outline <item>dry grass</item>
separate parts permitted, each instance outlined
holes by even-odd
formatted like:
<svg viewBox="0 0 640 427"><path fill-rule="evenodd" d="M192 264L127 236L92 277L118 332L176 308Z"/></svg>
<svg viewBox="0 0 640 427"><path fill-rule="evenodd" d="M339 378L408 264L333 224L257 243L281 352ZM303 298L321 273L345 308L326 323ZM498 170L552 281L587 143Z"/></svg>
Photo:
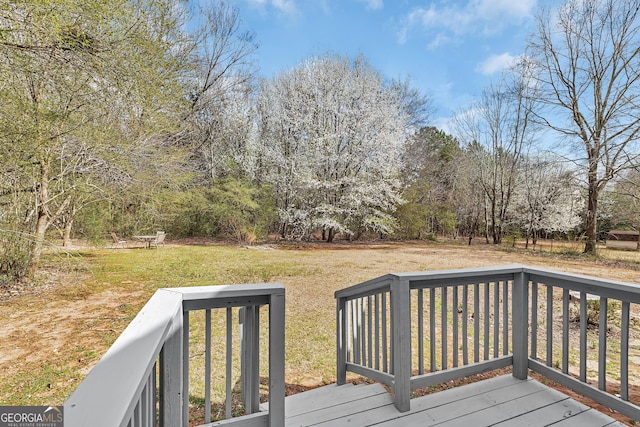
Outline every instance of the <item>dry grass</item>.
<svg viewBox="0 0 640 427"><path fill-rule="evenodd" d="M610 261L612 251L602 253L605 261L583 258L576 255L569 257L480 245L386 243L373 245L328 245L276 246L272 249L253 250L223 245L169 245L159 250L125 249L90 249L79 251L71 262L52 255L37 284L0 300L0 401L4 405L61 404L155 291L161 287L266 282L280 282L286 286L286 381L294 390L335 381L335 303L333 295L336 290L394 271L420 271L522 264L630 282L640 282L639 257L622 263ZM195 358L202 345L202 320L193 320L194 337L192 341Z"/></svg>

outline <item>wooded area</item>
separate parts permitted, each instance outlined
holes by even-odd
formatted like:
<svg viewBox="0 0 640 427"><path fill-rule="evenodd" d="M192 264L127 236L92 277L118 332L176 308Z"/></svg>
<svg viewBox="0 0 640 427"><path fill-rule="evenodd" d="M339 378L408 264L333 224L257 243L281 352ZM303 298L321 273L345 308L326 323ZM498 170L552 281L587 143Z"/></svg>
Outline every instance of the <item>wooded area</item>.
<svg viewBox="0 0 640 427"><path fill-rule="evenodd" d="M241 16L231 4L214 0L197 5L176 0L118 0L106 3L76 0L20 1L0 5L0 275L8 282L34 273L44 246L60 238L66 246L73 236L99 242L114 232L123 236L166 230L172 238L200 236L251 242L271 236L287 239L353 240L371 236L402 239L431 239L437 236L479 238L499 245L506 236L526 238L528 244L543 236L586 240L585 251L594 253L598 237L612 228L639 228L638 115L640 30L636 1L569 0L558 9L539 11L537 32L517 64L483 92L477 103L458 113L453 136L430 125L434 109L430 98L413 87L410 80L384 76L365 58L328 53L312 57L270 79L259 79L252 57L259 47L258 36L243 26ZM548 141L571 148L572 157L552 153Z"/></svg>

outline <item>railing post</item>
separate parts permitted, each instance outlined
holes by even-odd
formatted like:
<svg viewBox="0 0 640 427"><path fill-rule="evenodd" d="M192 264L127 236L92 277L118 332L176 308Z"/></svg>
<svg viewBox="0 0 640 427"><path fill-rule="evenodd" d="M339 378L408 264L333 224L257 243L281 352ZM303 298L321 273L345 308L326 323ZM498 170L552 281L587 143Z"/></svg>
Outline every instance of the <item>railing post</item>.
<svg viewBox="0 0 640 427"><path fill-rule="evenodd" d="M183 421L182 417L183 413L182 397L183 391L183 316L182 311L179 311L173 320L171 328L160 355L160 426L164 427L173 426L180 426Z"/></svg>
<svg viewBox="0 0 640 427"><path fill-rule="evenodd" d="M183 311L183 320L182 325L183 329L182 338L183 338L182 349L183 354L182 359L182 384L183 388L182 403L182 413L183 419L182 426L189 426L189 330L190 326L189 317L189 311Z"/></svg>
<svg viewBox="0 0 640 427"><path fill-rule="evenodd" d="M529 336L528 313L528 284L529 280L528 275L523 271L514 274L513 285L513 304L512 306L513 316L512 320L513 324L512 332L513 352L513 377L520 379L526 379L528 375L528 344Z"/></svg>
<svg viewBox="0 0 640 427"><path fill-rule="evenodd" d="M410 383L411 373L411 323L410 300L410 288L409 281L394 278L391 284L391 307L393 323L392 328L393 364L395 404L396 408L401 412L405 412L410 410L410 394L411 388Z"/></svg>
<svg viewBox="0 0 640 427"><path fill-rule="evenodd" d="M269 413L269 427L284 427L285 413L285 296L284 291L280 294L271 295L269 309Z"/></svg>
<svg viewBox="0 0 640 427"><path fill-rule="evenodd" d="M252 414L259 411L259 311L259 306L247 306L241 308L240 312L241 334L241 366L242 398L245 408L247 414Z"/></svg>
<svg viewBox="0 0 640 427"><path fill-rule="evenodd" d="M337 385L343 385L346 383L346 375L347 371L346 367L347 359L347 325L346 298L341 298L337 298L336 321L337 330L336 339L336 350L337 372Z"/></svg>

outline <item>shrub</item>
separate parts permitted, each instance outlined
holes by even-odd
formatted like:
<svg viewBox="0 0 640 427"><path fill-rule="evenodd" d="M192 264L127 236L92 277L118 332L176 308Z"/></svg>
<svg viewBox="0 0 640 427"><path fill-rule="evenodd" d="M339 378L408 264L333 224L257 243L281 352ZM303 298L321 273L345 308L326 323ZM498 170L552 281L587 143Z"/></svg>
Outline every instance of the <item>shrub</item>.
<svg viewBox="0 0 640 427"><path fill-rule="evenodd" d="M14 228L8 229L0 230L0 285L4 285L21 279L27 276L31 264L32 240L30 234Z"/></svg>

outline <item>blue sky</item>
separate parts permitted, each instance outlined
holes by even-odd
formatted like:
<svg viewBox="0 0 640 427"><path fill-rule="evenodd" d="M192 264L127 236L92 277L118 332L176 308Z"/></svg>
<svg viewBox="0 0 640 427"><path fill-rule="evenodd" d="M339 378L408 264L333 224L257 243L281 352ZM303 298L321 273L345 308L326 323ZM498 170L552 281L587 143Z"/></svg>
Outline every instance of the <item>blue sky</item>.
<svg viewBox="0 0 640 427"><path fill-rule="evenodd" d="M437 110L432 122L446 131L448 119L457 111L468 106L514 57L522 54L527 36L535 30L534 16L539 7L558 0L234 0L233 4L238 7L244 28L255 31L260 47L256 56L262 77L268 77L296 66L304 59L314 55L331 52L352 56L362 54L387 78L410 77L413 85L432 97Z"/></svg>

